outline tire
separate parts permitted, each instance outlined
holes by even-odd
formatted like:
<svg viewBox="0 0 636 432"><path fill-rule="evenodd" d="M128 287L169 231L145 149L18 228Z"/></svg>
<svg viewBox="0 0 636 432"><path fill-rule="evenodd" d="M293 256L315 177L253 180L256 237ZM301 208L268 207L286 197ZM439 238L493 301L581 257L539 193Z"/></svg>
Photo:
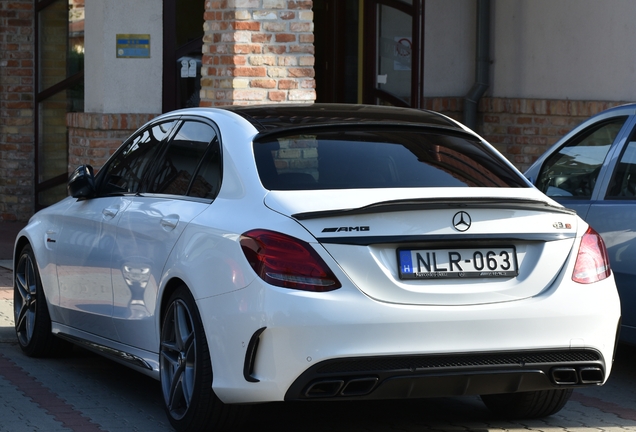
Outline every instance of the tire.
<svg viewBox="0 0 636 432"><path fill-rule="evenodd" d="M557 413L562 409L569 399L573 389L555 389L548 390L507 394L483 395L480 397L489 410L499 417L507 419L530 419L546 417Z"/></svg>
<svg viewBox="0 0 636 432"><path fill-rule="evenodd" d="M161 330L160 357L160 377L165 410L172 426L178 431L220 431L231 430L238 425L240 419L239 410L244 407L228 405L221 402L212 390L212 364L208 346L199 313L194 300L187 287L181 286L171 296L164 312Z"/></svg>
<svg viewBox="0 0 636 432"><path fill-rule="evenodd" d="M21 250L14 274L14 318L16 335L21 349L27 355L31 357L44 357L58 354L64 342L53 335L51 331L51 320L36 261L31 246L27 245Z"/></svg>

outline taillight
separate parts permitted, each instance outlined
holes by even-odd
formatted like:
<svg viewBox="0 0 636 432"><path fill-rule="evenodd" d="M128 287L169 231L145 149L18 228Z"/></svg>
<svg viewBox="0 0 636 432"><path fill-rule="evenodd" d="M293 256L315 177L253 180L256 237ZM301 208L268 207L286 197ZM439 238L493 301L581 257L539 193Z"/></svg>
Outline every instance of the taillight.
<svg viewBox="0 0 636 432"><path fill-rule="evenodd" d="M246 232L241 236L240 243L243 251L249 263L259 277L270 284L280 287L319 292L331 291L341 287L341 285L324 261L308 243L287 235L271 231L258 229Z"/></svg>
<svg viewBox="0 0 636 432"><path fill-rule="evenodd" d="M593 283L604 279L610 276L611 272L607 250L604 241L596 231L589 227L585 234L583 235L579 249L572 277L573 281L584 284Z"/></svg>

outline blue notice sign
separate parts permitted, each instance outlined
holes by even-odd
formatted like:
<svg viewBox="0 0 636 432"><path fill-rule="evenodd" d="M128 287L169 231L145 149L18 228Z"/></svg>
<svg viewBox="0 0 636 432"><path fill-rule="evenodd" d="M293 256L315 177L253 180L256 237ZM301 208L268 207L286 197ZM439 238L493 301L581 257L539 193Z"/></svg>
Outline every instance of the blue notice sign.
<svg viewBox="0 0 636 432"><path fill-rule="evenodd" d="M116 58L150 58L150 34L116 34Z"/></svg>

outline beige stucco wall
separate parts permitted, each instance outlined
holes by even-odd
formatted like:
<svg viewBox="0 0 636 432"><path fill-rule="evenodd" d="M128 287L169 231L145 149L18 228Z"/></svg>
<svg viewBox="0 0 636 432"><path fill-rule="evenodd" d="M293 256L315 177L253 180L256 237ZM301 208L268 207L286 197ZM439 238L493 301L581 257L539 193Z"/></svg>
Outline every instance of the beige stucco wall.
<svg viewBox="0 0 636 432"><path fill-rule="evenodd" d="M491 50L490 87L485 95L495 97L582 100L636 100L636 37L636 27L633 23L636 12L636 0L491 0ZM468 93L475 79L476 0L425 0L425 58L424 93L426 97L445 96L462 96Z"/></svg>
<svg viewBox="0 0 636 432"><path fill-rule="evenodd" d="M468 93L475 80L475 56L476 48L475 43L476 21L476 0L426 0L425 5L424 93L425 97L448 96L462 96Z"/></svg>
<svg viewBox="0 0 636 432"><path fill-rule="evenodd" d="M122 2L122 0L85 0L85 111L93 113L160 113L162 106L162 63L163 29L162 16L163 4L162 0L138 0ZM150 34L150 58L116 58L116 34Z"/></svg>
<svg viewBox="0 0 636 432"><path fill-rule="evenodd" d="M491 85L490 94L497 97L513 97L588 100L636 100L636 43L636 27L633 22L636 15L636 0L493 0L492 39L493 65L491 69Z"/></svg>

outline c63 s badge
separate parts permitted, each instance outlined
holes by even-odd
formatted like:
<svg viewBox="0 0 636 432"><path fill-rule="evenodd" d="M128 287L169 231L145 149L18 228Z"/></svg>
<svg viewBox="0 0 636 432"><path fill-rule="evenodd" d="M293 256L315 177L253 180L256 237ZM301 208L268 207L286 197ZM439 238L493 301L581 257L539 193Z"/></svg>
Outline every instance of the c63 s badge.
<svg viewBox="0 0 636 432"><path fill-rule="evenodd" d="M570 223L555 222L554 224L553 222L553 227L556 229L572 229L572 227Z"/></svg>

